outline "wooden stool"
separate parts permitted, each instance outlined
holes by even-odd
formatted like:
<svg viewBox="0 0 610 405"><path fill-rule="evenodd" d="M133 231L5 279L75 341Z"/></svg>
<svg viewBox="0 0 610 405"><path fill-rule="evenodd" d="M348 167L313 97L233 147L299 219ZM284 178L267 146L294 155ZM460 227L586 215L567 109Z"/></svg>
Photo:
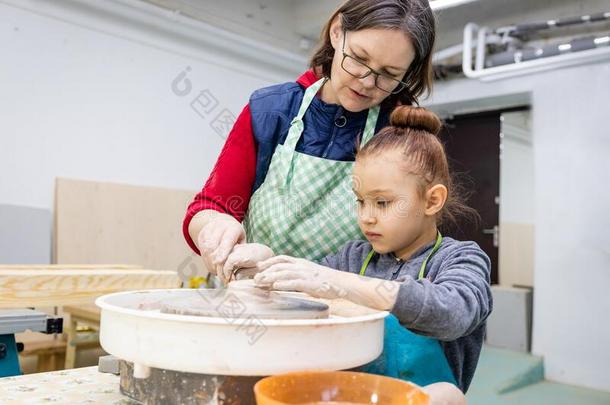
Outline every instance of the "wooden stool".
<svg viewBox="0 0 610 405"><path fill-rule="evenodd" d="M74 368L76 364L77 352L77 348L88 348L99 347L99 337L100 309L96 306L91 304L80 306L67 306L63 307L63 312L69 315L70 319L65 352L65 361L64 365L66 369ZM84 325L88 330L84 333L77 330Z"/></svg>
<svg viewBox="0 0 610 405"><path fill-rule="evenodd" d="M37 361L36 372L40 372L55 371L61 368L63 362L63 358L65 354L66 340L63 335L59 335L55 339L35 340L24 343L24 350L18 354L25 357L30 356L37 356Z"/></svg>

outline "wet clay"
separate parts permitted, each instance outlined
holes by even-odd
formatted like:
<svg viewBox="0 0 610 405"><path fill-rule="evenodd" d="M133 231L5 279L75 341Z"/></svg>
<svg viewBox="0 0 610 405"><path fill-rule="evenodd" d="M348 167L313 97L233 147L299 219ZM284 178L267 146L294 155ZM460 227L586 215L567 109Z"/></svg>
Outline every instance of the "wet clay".
<svg viewBox="0 0 610 405"><path fill-rule="evenodd" d="M230 284L228 289L203 289L195 290L188 297L173 298L161 302L160 309L162 313L212 317L235 318L248 318L252 316L262 319L312 319L329 318L329 308L327 304L306 299L283 295L279 293L254 287L251 283L238 281Z"/></svg>

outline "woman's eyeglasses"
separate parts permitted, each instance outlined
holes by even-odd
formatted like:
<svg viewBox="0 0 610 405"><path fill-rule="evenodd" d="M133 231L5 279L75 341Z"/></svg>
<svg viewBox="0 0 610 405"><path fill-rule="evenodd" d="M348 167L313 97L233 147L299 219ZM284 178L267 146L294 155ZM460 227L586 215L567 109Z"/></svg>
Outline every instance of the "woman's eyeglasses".
<svg viewBox="0 0 610 405"><path fill-rule="evenodd" d="M342 51L343 57L341 64L341 68L354 77L361 79L365 78L371 74L375 74L375 86L385 92L393 94L398 94L406 88L407 84L390 76L376 71L358 59L350 55L345 52L345 44L346 32L344 30Z"/></svg>

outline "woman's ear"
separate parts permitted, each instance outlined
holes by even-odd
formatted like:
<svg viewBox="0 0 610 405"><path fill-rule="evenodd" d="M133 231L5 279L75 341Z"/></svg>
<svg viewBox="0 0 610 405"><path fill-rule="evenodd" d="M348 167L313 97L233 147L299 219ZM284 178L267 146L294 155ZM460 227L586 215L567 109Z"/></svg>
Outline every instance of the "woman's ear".
<svg viewBox="0 0 610 405"><path fill-rule="evenodd" d="M337 14L333 19L330 26L329 30L330 42L332 46L335 50L340 49L342 44L343 28L341 22L341 14Z"/></svg>
<svg viewBox="0 0 610 405"><path fill-rule="evenodd" d="M441 211L447 200L448 195L448 191L445 185L440 184L436 184L429 189L426 193L426 199L425 216L431 216L435 215Z"/></svg>

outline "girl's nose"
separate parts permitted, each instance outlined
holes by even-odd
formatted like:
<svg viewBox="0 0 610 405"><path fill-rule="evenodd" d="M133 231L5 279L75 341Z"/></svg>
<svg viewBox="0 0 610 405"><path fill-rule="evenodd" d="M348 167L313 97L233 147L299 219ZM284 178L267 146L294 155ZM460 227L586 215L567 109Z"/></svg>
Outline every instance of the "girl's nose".
<svg viewBox="0 0 610 405"><path fill-rule="evenodd" d="M370 216L369 217L368 216L364 222L367 224L373 225L377 222L375 218L376 217Z"/></svg>
<svg viewBox="0 0 610 405"><path fill-rule="evenodd" d="M362 208L360 214L360 218L363 223L369 224L373 224L377 222L375 213L373 207L370 207L366 208Z"/></svg>

